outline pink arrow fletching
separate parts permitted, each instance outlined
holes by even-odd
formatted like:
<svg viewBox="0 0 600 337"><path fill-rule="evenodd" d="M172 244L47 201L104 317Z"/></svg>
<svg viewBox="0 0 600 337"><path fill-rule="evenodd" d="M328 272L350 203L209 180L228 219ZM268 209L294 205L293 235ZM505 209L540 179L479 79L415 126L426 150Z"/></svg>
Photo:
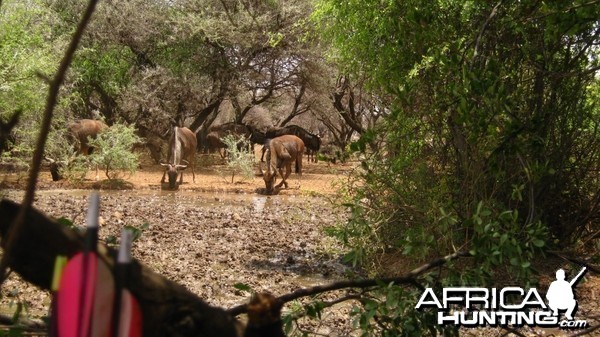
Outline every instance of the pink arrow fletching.
<svg viewBox="0 0 600 337"><path fill-rule="evenodd" d="M110 337L110 322L112 313L114 292L114 280L111 272L107 265L98 259L96 252L98 224L99 203L100 199L98 193L91 193L87 219L86 246L84 252L77 254L71 258L64 269L57 294L58 320L58 333L60 337Z"/></svg>
<svg viewBox="0 0 600 337"><path fill-rule="evenodd" d="M128 290L125 289L122 291L121 314L119 332L118 337L142 337L142 321L141 310L137 301Z"/></svg>
<svg viewBox="0 0 600 337"><path fill-rule="evenodd" d="M93 280L96 279L97 259L88 254L86 257L84 253L79 253L72 258L67 264L63 272L57 296L58 300L57 304L58 308L58 328L59 336L64 337L81 337L86 336L90 326L90 319L93 306L92 298L94 294L94 282L89 282L83 283L83 275L87 274L86 278ZM87 264L87 272L84 273L84 264ZM84 258L87 258L87 263L84 263Z"/></svg>

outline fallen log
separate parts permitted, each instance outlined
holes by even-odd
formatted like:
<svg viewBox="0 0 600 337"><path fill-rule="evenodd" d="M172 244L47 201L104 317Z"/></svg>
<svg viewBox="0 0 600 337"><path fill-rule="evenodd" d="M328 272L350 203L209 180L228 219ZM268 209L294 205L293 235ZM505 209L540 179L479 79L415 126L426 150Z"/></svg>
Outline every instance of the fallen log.
<svg viewBox="0 0 600 337"><path fill-rule="evenodd" d="M244 336L243 325L234 317L221 308L211 306L182 286L167 279L134 260L132 265L129 282L132 294L138 299L143 314L143 337L161 336ZM50 219L38 211L31 209L26 215L23 227L23 234L18 237L18 242L13 243L11 252L4 252L12 255L9 267L27 281L45 290L50 289L55 257L59 255L70 257L83 249L83 236ZM6 235L16 216L20 206L10 200L1 200L0 205L0 247L7 249ZM112 269L116 256L115 251L99 243L98 254Z"/></svg>

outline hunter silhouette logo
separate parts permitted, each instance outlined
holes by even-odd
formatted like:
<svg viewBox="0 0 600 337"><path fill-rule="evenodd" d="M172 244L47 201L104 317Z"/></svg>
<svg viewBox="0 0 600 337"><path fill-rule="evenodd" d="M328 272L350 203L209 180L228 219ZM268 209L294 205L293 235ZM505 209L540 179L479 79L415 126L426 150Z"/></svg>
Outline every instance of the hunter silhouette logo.
<svg viewBox="0 0 600 337"><path fill-rule="evenodd" d="M573 329L584 328L588 326L587 320L574 320L573 316L577 308L577 303L573 290L577 283L586 272L585 266L571 281L565 281L565 270L559 269L556 273L556 280L552 282L546 294L547 304L542 298L536 288L524 289L520 287L489 288L473 287L443 287L441 296L437 295L432 288L426 288L415 307L416 310L431 309L437 309L437 324L442 325L454 325L468 327L503 326L510 326L517 327L526 325L532 326L556 327ZM565 311L565 320L560 320L560 311Z"/></svg>
<svg viewBox="0 0 600 337"><path fill-rule="evenodd" d="M577 306L577 303L574 296L573 287L579 280L581 276L585 273L587 267L583 267L576 277L574 277L569 283L565 279L565 271L562 269L557 270L556 275L556 281L552 282L547 292L546 297L548 301L548 305L553 312L553 316L558 316L558 310L566 310L565 317L569 320L573 320L572 315Z"/></svg>

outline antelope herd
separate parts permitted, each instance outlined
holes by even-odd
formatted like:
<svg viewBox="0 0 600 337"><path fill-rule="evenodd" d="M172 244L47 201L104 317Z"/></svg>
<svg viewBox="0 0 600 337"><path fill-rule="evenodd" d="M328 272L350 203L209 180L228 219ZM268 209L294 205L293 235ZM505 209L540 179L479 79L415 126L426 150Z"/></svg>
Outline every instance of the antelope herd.
<svg viewBox="0 0 600 337"><path fill-rule="evenodd" d="M317 162L317 153L321 146L321 138L299 126L295 125L267 129L264 133L246 125L235 123L226 123L211 127L200 145L210 152L218 152L223 159L226 155L226 146L221 139L228 135L232 135L245 139L246 142L241 141L237 148L241 150L242 144L257 144L262 145L262 153L259 168L262 174L261 163L266 159L266 171L263 176L266 194L278 193L282 186L288 187L287 179L291 172L291 165L295 164L295 172L301 176L302 172L302 156L306 152L308 162ZM174 126L170 131L167 162L160 163L165 169L160 183L166 188L165 178L168 178L168 189L177 189L179 185L183 183L183 172L189 165L192 173L192 179L195 183L195 174L194 170L195 156L200 141L195 132L185 127ZM69 138L77 155L90 155L94 149L89 145L89 141L108 128L104 122L90 119L82 119L71 123L68 127ZM281 178L281 182L275 186L278 173ZM51 167L56 167L56 162L50 159ZM54 180L55 171L51 169Z"/></svg>

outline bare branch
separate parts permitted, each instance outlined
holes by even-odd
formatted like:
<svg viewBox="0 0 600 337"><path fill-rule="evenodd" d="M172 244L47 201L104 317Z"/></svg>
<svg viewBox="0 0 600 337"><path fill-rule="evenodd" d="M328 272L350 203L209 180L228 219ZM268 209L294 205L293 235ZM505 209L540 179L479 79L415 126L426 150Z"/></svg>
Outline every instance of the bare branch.
<svg viewBox="0 0 600 337"><path fill-rule="evenodd" d="M476 40L473 55L473 59L475 59L478 55L478 51L481 40L485 31L487 27L491 21L495 16L497 13L498 8L499 8L503 1L504 0L500 0L494 7L486 20L481 28Z"/></svg>
<svg viewBox="0 0 600 337"><path fill-rule="evenodd" d="M290 293L280 296L277 299L284 303L292 301L302 297L311 296L322 293L337 290L348 288L365 288L374 287L383 284L388 284L392 283L399 284L411 284L419 288L422 288L416 281L416 277L427 271L460 257L470 256L468 252L459 251L441 258L439 258L419 267L404 275L398 277L378 279L348 280L340 281L325 285L320 285L312 287L299 289ZM230 315L238 315L247 312L247 304L243 304L226 310Z"/></svg>
<svg viewBox="0 0 600 337"><path fill-rule="evenodd" d="M86 9L81 19L56 73L50 84L45 109L35 150L33 155L29 173L29 178L27 187L20 211L9 231L6 241L5 251L0 262L0 288L5 280L6 270L11 261L14 243L18 240L26 213L30 210L33 202L38 177L41 167L45 145L50 129L54 109L57 103L59 90L64 80L66 72L70 65L74 54L83 35L83 33L96 7L97 0L90 0Z"/></svg>
<svg viewBox="0 0 600 337"><path fill-rule="evenodd" d="M211 306L182 286L167 279L134 260L129 278L130 290L139 302L143 318L143 333L144 337L165 336L221 336L242 337L244 327L233 317L220 308ZM24 216L23 228L24 232L14 243L9 266L26 281L42 289L49 290L54 268L54 260L57 255L71 257L83 249L83 235L48 218L32 207ZM1 200L0 205L0 243L6 256L7 236L16 222L14 220L24 207L8 200ZM115 264L116 252L100 243L97 248L99 258L110 267Z"/></svg>
<svg viewBox="0 0 600 337"><path fill-rule="evenodd" d="M589 261L585 261L578 258L574 258L570 256L567 256L568 253L559 251L547 251L547 253L551 254L560 258L570 263L572 263L576 264L580 266L584 266L591 271L595 273L600 274L600 268L596 266L592 265L591 265Z"/></svg>

